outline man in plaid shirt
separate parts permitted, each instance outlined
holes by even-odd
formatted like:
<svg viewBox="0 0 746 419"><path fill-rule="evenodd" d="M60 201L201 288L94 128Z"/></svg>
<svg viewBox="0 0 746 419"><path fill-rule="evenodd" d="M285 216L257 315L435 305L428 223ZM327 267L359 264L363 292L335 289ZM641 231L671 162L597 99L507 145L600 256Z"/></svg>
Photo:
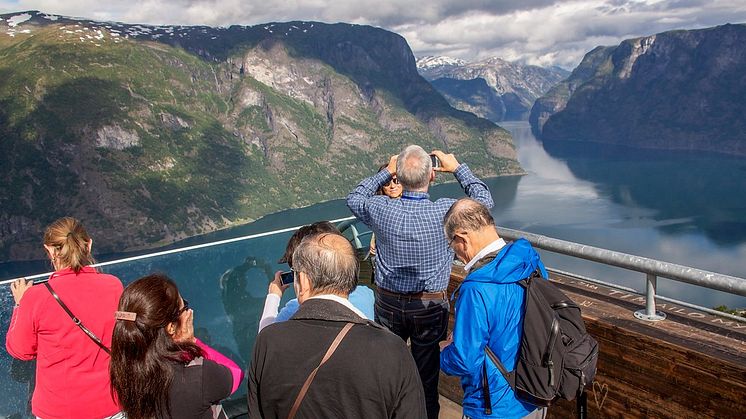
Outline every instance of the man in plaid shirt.
<svg viewBox="0 0 746 419"><path fill-rule="evenodd" d="M375 280L376 285L375 320L405 340L410 339L412 354L418 368L425 392L428 418L437 418L439 413L438 388L440 353L438 342L444 339L447 330L449 305L446 294L454 254L443 232L443 217L456 200L451 198L442 198L434 202L429 199L428 187L435 177L435 171L453 173L467 195L489 208L493 207L493 201L486 185L472 174L467 165L459 163L453 155L436 150L431 153L440 159L441 166L433 169L430 156L420 146L410 145L398 156L392 156L387 167L371 177L363 180L347 197L347 204L354 215L372 229L376 237ZM404 191L399 200L375 194L378 189L393 180L402 183Z"/></svg>

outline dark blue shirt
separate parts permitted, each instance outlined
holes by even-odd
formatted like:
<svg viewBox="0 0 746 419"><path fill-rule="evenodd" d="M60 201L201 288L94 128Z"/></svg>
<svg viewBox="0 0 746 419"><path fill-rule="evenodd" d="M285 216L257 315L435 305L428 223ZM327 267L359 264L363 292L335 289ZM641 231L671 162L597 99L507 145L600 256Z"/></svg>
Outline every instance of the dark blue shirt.
<svg viewBox="0 0 746 419"><path fill-rule="evenodd" d="M452 198L441 198L434 202L430 200L428 193L405 191L400 199L392 199L384 195L375 195L376 191L390 180L391 176L388 170L384 169L373 176L363 180L347 197L347 205L355 216L372 229L376 236L375 281L380 288L400 293L431 292L445 290L449 280L454 253L449 247L444 234L443 221L445 214L456 200ZM474 176L466 164L461 164L454 173L456 178L468 196L480 202L489 208L493 207L493 201L487 186L480 180Z"/></svg>

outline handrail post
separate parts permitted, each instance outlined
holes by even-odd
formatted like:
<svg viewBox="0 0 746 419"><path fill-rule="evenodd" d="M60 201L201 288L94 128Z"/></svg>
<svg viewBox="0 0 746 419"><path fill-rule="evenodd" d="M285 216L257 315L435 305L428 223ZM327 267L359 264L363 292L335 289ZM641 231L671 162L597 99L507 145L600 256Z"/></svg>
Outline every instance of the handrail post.
<svg viewBox="0 0 746 419"><path fill-rule="evenodd" d="M666 314L656 310L656 304L655 299L657 284L657 278L656 274L646 273L646 306L645 310L639 310L634 313L635 317L641 320L648 321L660 321L666 319Z"/></svg>
<svg viewBox="0 0 746 419"><path fill-rule="evenodd" d="M359 234L355 225L351 223L350 227L352 234L354 242L354 245L356 249L362 249L362 244L359 238Z"/></svg>

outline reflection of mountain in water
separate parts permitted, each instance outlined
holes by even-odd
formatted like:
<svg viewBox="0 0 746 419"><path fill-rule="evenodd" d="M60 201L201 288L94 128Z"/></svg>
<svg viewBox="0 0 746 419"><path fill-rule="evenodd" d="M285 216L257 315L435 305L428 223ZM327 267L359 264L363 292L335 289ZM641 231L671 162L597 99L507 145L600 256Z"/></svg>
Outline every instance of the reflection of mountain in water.
<svg viewBox="0 0 746 419"><path fill-rule="evenodd" d="M495 205L492 210L493 213L498 213L512 205L516 197L517 190L521 177L519 176L508 176L495 178L481 179L486 183L489 188L495 203ZM438 180L444 179L452 182L450 183L438 185L430 190L431 199L435 200L444 197L449 197L458 199L466 196L458 183L454 181L452 174L438 174Z"/></svg>
<svg viewBox="0 0 746 419"><path fill-rule="evenodd" d="M658 221L657 228L665 234L679 234L698 230L720 245L735 245L746 240L746 165L746 161L721 156L667 151L643 151L613 146L562 142L544 143L547 151L553 156L565 161L572 173L582 179L591 181L616 203L629 207L647 207L656 211L652 218Z"/></svg>

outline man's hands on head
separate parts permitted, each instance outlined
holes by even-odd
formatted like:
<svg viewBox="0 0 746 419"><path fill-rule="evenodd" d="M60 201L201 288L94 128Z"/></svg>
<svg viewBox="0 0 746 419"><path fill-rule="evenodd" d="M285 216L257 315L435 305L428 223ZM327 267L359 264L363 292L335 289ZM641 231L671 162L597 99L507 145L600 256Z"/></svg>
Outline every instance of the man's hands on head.
<svg viewBox="0 0 746 419"><path fill-rule="evenodd" d="M441 167L439 168L434 168L435 171L443 172L452 173L457 169L460 164L457 160L453 154L446 154L439 150L434 150L430 153L438 157L440 161Z"/></svg>

